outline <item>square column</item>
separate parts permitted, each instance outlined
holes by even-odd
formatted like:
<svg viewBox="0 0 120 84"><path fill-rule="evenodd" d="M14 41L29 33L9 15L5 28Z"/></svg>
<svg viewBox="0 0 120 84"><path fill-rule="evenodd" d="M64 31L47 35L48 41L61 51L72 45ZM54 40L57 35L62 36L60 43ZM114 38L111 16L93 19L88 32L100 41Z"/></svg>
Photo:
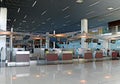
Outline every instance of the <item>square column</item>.
<svg viewBox="0 0 120 84"><path fill-rule="evenodd" d="M86 19L82 19L81 22L81 33L85 33L83 32L88 33L88 20ZM81 38L81 48L87 49L88 47L88 43L85 42L86 38Z"/></svg>
<svg viewBox="0 0 120 84"><path fill-rule="evenodd" d="M46 32L46 44L45 42L46 46L45 44L46 47L44 48L48 49L49 47L49 32Z"/></svg>
<svg viewBox="0 0 120 84"><path fill-rule="evenodd" d="M0 11L0 31L6 31L7 19L7 8L2 8L1 6ZM6 35L2 35L4 36L0 36L0 50L2 47L1 58L3 60L5 60L6 56Z"/></svg>

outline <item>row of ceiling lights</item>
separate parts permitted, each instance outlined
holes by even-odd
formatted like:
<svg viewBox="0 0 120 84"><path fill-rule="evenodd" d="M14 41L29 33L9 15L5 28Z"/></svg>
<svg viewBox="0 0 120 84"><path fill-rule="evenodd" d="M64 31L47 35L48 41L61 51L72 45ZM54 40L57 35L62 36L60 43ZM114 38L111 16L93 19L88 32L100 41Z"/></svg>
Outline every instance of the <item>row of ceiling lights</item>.
<svg viewBox="0 0 120 84"><path fill-rule="evenodd" d="M93 6L101 2L99 1L96 2L88 6ZM77 3L83 3L83 0L76 0ZM34 7L36 5L37 1L34 1L34 4L33 2L32 7ZM66 10L69 9L69 6L68 6L63 9L61 10L64 11ZM86 14L87 15L94 13L96 11L92 11ZM110 7L106 9L110 10L113 10L115 8ZM46 10L42 12L41 15L43 15L48 11ZM20 8L18 8L17 12L19 13L20 12ZM71 16L69 15L68 15L63 18L67 18ZM69 20L64 23L67 23L72 22ZM51 20L51 18L48 18L47 21ZM24 20L27 16L26 14L24 17ZM42 24L47 24L44 22L42 22ZM66 24L63 24L63 26L66 26ZM17 19L14 19L14 23L16 20ZM36 21L32 22L34 21L31 22L34 23ZM27 21L22 21L25 22ZM10 20L9 19L9 21L10 21Z"/></svg>

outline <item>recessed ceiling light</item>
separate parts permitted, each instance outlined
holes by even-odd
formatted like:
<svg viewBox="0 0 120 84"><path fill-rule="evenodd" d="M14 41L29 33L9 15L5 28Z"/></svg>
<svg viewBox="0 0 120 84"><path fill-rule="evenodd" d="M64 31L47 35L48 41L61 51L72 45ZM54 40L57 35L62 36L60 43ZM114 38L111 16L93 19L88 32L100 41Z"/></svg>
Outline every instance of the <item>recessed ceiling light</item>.
<svg viewBox="0 0 120 84"><path fill-rule="evenodd" d="M69 15L68 15L63 18L67 18L71 16Z"/></svg>
<svg viewBox="0 0 120 84"><path fill-rule="evenodd" d="M34 1L33 5L32 3L32 7L34 7L36 5L37 1Z"/></svg>
<svg viewBox="0 0 120 84"><path fill-rule="evenodd" d="M27 16L26 14L24 17L24 20Z"/></svg>
<svg viewBox="0 0 120 84"><path fill-rule="evenodd" d="M83 3L83 0L76 0L77 3Z"/></svg>
<svg viewBox="0 0 120 84"><path fill-rule="evenodd" d="M88 6L89 7L94 6L100 3L100 1L98 1Z"/></svg>
<svg viewBox="0 0 120 84"><path fill-rule="evenodd" d="M20 12L20 8L18 8L17 12L19 13Z"/></svg>
<svg viewBox="0 0 120 84"><path fill-rule="evenodd" d="M48 11L46 10L44 11L43 11L41 15L43 15Z"/></svg>
<svg viewBox="0 0 120 84"><path fill-rule="evenodd" d="M110 7L106 9L110 10L113 10L115 8L112 7Z"/></svg>
<svg viewBox="0 0 120 84"><path fill-rule="evenodd" d="M94 13L96 11L91 11L86 14L87 15L89 15Z"/></svg>
<svg viewBox="0 0 120 84"><path fill-rule="evenodd" d="M62 11L65 11L71 7L68 6L64 8L63 7Z"/></svg>
<svg viewBox="0 0 120 84"><path fill-rule="evenodd" d="M16 20L17 19L14 19L14 23Z"/></svg>
<svg viewBox="0 0 120 84"><path fill-rule="evenodd" d="M70 20L69 20L64 23L68 23L72 21Z"/></svg>
<svg viewBox="0 0 120 84"><path fill-rule="evenodd" d="M49 18L45 21L47 21L51 20L51 18Z"/></svg>

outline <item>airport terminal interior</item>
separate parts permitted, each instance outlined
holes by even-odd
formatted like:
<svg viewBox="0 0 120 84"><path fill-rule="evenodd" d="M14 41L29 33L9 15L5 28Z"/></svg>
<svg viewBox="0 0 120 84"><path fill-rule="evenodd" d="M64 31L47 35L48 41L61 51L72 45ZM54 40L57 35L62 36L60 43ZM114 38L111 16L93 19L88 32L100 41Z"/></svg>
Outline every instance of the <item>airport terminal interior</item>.
<svg viewBox="0 0 120 84"><path fill-rule="evenodd" d="M0 0L0 84L120 84L119 71L120 73L120 0Z"/></svg>

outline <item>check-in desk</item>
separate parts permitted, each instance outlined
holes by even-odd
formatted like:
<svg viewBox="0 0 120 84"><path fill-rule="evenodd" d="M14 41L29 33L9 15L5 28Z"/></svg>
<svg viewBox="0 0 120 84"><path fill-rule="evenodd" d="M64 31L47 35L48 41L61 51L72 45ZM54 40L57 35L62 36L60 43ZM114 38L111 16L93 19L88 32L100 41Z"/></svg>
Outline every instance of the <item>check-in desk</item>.
<svg viewBox="0 0 120 84"><path fill-rule="evenodd" d="M62 51L62 63L72 63L73 61L73 52L71 51Z"/></svg>
<svg viewBox="0 0 120 84"><path fill-rule="evenodd" d="M29 55L30 57L30 52L28 51L16 51L16 66L21 65L30 65L30 58Z"/></svg>
<svg viewBox="0 0 120 84"><path fill-rule="evenodd" d="M116 51L112 51L112 59L119 59L119 56L118 58L119 53Z"/></svg>
<svg viewBox="0 0 120 84"><path fill-rule="evenodd" d="M58 54L54 52L48 52L50 53L46 53L45 56L46 64L54 64L58 63Z"/></svg>
<svg viewBox="0 0 120 84"><path fill-rule="evenodd" d="M92 59L92 57L93 59L92 52L87 50L87 51L84 52L84 59Z"/></svg>
<svg viewBox="0 0 120 84"><path fill-rule="evenodd" d="M96 59L99 58L103 58L103 52L101 51L96 51L95 57Z"/></svg>

